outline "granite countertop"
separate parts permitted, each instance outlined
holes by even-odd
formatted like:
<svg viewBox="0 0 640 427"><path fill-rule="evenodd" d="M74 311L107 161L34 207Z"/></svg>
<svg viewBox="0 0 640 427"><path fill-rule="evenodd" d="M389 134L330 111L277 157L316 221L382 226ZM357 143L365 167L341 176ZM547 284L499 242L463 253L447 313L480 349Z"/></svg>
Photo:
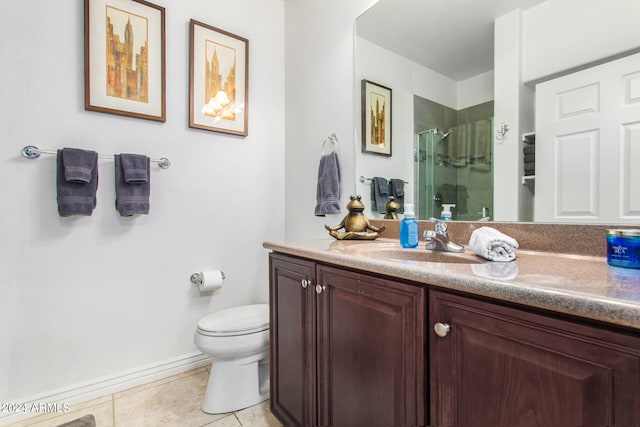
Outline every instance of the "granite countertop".
<svg viewBox="0 0 640 427"><path fill-rule="evenodd" d="M378 245L398 248L394 250L427 252L422 244L415 249L400 249L396 239L378 239L374 241L341 241L328 238L294 242L265 242L262 246L273 251L308 258L319 261L427 284L445 289L451 289L492 298L629 327L640 329L640 270L608 266L605 257L519 250L516 261L509 263L489 262L468 251L460 256L475 264L430 262L404 259L391 259L383 256L375 257L363 250ZM409 254L408 258L418 258L422 255L416 252Z"/></svg>

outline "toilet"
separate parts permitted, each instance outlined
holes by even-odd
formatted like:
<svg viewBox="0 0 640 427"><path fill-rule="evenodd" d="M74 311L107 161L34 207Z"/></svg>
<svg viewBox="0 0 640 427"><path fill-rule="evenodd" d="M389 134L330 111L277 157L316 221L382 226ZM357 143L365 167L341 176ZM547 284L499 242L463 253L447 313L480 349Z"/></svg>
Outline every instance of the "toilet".
<svg viewBox="0 0 640 427"><path fill-rule="evenodd" d="M216 312L201 319L198 323L194 338L195 345L203 353L211 357L212 361L211 372L201 408L204 412L212 414L226 413L252 406L269 398L269 383L268 379L269 365L269 304L255 304L235 307Z"/></svg>

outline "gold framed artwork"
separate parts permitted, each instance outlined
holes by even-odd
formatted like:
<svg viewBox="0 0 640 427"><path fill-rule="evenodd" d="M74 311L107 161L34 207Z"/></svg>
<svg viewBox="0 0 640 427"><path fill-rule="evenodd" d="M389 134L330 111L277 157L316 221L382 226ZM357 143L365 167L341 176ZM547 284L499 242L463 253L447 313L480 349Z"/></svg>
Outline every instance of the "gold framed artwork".
<svg viewBox="0 0 640 427"><path fill-rule="evenodd" d="M249 40L192 19L190 25L190 112L189 126L194 128L243 136L248 136L248 58Z"/></svg>
<svg viewBox="0 0 640 427"><path fill-rule="evenodd" d="M362 152L390 156L392 155L392 135L391 131L392 105L392 89L373 82L363 79L361 83L362 111Z"/></svg>
<svg viewBox="0 0 640 427"><path fill-rule="evenodd" d="M165 33L165 8L140 0L85 0L85 109L90 110L164 122L166 118Z"/></svg>

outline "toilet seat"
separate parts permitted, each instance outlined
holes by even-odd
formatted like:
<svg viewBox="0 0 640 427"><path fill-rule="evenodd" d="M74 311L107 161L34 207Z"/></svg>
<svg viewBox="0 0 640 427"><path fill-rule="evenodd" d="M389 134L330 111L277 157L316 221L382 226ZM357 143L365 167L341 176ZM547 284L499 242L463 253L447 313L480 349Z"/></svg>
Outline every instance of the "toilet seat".
<svg viewBox="0 0 640 427"><path fill-rule="evenodd" d="M245 335L260 332L269 329L269 313L268 304L255 304L229 308L213 313L201 319L198 323L198 332L203 335L210 336L230 336Z"/></svg>

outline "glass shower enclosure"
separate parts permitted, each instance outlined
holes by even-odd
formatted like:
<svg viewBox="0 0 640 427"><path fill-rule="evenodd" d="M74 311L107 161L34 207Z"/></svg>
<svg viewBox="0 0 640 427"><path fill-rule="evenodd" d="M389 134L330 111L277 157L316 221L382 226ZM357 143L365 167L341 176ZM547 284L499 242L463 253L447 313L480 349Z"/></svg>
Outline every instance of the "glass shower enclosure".
<svg viewBox="0 0 640 427"><path fill-rule="evenodd" d="M493 205L493 186L492 149L493 119L482 119L458 125L450 129L433 128L418 133L415 138L414 157L415 206L417 219L426 220L433 217L440 218L444 205L451 205L452 220L476 221L481 220L487 221L492 219Z"/></svg>

